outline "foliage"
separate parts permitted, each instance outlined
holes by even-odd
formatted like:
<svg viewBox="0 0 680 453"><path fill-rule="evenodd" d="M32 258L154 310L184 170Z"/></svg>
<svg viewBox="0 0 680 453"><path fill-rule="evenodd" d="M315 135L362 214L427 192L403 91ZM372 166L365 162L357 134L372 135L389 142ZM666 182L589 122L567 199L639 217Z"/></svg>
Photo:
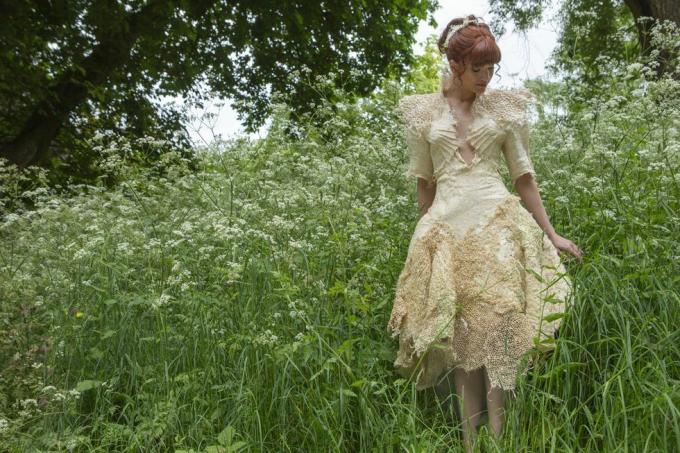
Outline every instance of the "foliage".
<svg viewBox="0 0 680 453"><path fill-rule="evenodd" d="M680 16L673 0L567 0L558 4L559 12L554 19L561 25L558 45L552 55L554 59L551 69L561 76L565 75L582 87L606 83L609 70L602 62L603 57L619 63L634 63L639 57L650 58L653 54L657 59L656 76L672 74L675 68L672 62L672 56L655 47L652 36L652 29L660 23L668 21L680 27ZM510 0L490 0L491 27L498 36L505 33L507 23L511 22L517 31L524 32L538 25L550 5L556 3L549 0L527 0L519 2Z"/></svg>
<svg viewBox="0 0 680 453"><path fill-rule="evenodd" d="M3 194L2 203L19 207L0 222L0 351L0 450L14 452L37 450L102 451L213 451L242 448L251 451L447 451L460 444L460 431L429 390L417 393L413 383L396 377L391 369L397 343L385 331L394 288L416 220L415 185L405 179L406 157L403 130L393 112L402 88L387 81L380 93L355 103L335 89L332 101L315 104L314 117L297 116L285 103L275 102L271 132L262 140L235 139L198 150L201 171L193 172L177 153L160 172L124 162L138 145L113 136L101 138L107 175L120 183L111 190L102 185L70 185L71 196L35 191ZM566 263L577 289L554 353L540 360L527 378L518 382L517 396L509 405L504 437L497 446L484 428L479 442L489 451L672 451L677 444L680 397L677 330L679 320L680 156L680 85L676 79L648 80L652 67L638 63L613 72L609 92L581 101L582 109L566 110L568 88L534 83L547 105L532 128L531 149L543 198L555 229L587 251L584 264ZM314 81L315 89L326 90L331 80ZM1 178L14 178L12 168L4 165Z"/></svg>
<svg viewBox="0 0 680 453"><path fill-rule="evenodd" d="M413 87L413 93L431 93L440 90L440 72L442 69L443 56L439 52L437 45L438 35L430 35L425 42L423 52L414 58L414 62L406 76L404 84L406 91L411 92L409 88Z"/></svg>
<svg viewBox="0 0 680 453"><path fill-rule="evenodd" d="M0 32L0 143L9 143L32 125L36 111L54 111L56 125L66 122L52 148L53 161L40 157L40 163L80 177L76 182L91 182L97 175L91 171L99 157L85 144L97 131L110 130L131 138L147 135L179 145L188 143L182 126L183 112L162 101L163 97L184 95L199 106L209 95L230 98L249 132L257 131L271 112L271 95L280 92L299 115L326 93L319 93L289 74L307 67L313 76L334 74L330 81L354 94L365 95L377 87L384 76L402 74L412 59L410 48L420 20L429 18L437 5L435 0L412 0L397 2L362 1L335 3L306 1L288 2L133 0L114 2L75 1L50 3L29 1L3 2ZM41 143L55 137L41 137Z"/></svg>
<svg viewBox="0 0 680 453"><path fill-rule="evenodd" d="M493 17L489 24L491 28L498 37L506 33L506 24L511 21L519 32L525 32L539 24L543 14L551 0L534 0L518 2L514 0L489 0L490 9Z"/></svg>
<svg viewBox="0 0 680 453"><path fill-rule="evenodd" d="M634 92L638 88L645 90L646 85L657 78L657 71L660 64L659 56L662 52L668 59L665 63L674 68L674 72L666 73L666 78L680 78L680 28L672 22L666 21L654 25L650 30L650 36L654 49L650 54L634 58L630 55L614 54L603 53L592 60L592 66L598 68L592 72L580 74L572 72L564 72L561 93L554 98L560 100L570 112L578 112L589 105L588 101L596 98L612 96L612 84L620 84L626 87L624 93ZM553 69L565 68L563 63L556 63ZM664 100L660 97L659 102Z"/></svg>
<svg viewBox="0 0 680 453"><path fill-rule="evenodd" d="M623 2L580 0L568 0L560 6L561 33L554 55L555 60L550 68L556 73L563 73L571 80L580 80L582 86L593 86L607 81L612 68L603 62L603 58L622 64L630 64L638 60L639 46L633 15Z"/></svg>

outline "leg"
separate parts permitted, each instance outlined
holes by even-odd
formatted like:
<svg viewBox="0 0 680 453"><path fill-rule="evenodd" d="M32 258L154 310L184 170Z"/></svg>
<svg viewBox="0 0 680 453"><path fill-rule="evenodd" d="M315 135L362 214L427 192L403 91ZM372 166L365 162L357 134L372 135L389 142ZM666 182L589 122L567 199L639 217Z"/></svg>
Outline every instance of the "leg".
<svg viewBox="0 0 680 453"><path fill-rule="evenodd" d="M454 375L453 370L448 370L445 374L435 386L434 388L437 399L450 422L452 418L460 419L460 415L458 411L458 406L455 402L455 398L456 392L455 393ZM452 407L454 409L455 413L454 417L450 417L450 411Z"/></svg>
<svg viewBox="0 0 680 453"><path fill-rule="evenodd" d="M486 368L484 366L484 377L487 390L486 399L488 414L488 422L491 433L497 440L500 436L504 421L504 415L505 391L497 387L492 388L490 382Z"/></svg>
<svg viewBox="0 0 680 453"><path fill-rule="evenodd" d="M466 452L471 452L477 436L476 428L479 423L480 417L484 409L485 399L485 390L483 373L482 369L473 370L468 373L462 369L456 368L454 372L456 392L462 403L461 417L463 424L463 436Z"/></svg>

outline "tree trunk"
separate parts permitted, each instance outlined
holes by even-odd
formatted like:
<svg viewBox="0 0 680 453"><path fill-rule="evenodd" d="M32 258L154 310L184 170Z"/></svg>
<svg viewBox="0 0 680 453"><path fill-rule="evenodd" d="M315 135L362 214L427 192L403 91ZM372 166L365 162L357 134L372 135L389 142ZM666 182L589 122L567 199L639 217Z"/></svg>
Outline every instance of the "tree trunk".
<svg viewBox="0 0 680 453"><path fill-rule="evenodd" d="M99 42L90 55L84 58L80 64L65 71L49 91L49 95L35 107L18 136L0 148L0 155L21 168L34 164L48 154L49 147L70 112L87 99L90 88L102 85L115 70L123 66L129 59L131 50L137 40L142 36L150 35L165 28L172 14L175 4L175 0L151 0L137 12L129 14L115 31L98 37Z"/></svg>
<svg viewBox="0 0 680 453"><path fill-rule="evenodd" d="M638 22L638 18L643 16L652 17L655 21L666 20L670 20L680 27L680 6L678 0L624 0L631 11L636 22L641 50L644 55L649 55L652 50L651 37L651 30L653 23L650 21ZM659 76L674 70L670 65L670 56L667 52L662 50L659 56L659 66L657 72Z"/></svg>

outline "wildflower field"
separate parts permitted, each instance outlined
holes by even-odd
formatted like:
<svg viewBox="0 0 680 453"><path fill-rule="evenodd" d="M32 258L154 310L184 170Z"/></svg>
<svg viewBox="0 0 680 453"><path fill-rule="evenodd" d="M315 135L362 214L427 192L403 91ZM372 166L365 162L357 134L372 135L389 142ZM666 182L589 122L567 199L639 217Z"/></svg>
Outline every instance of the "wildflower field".
<svg viewBox="0 0 680 453"><path fill-rule="evenodd" d="M415 392L413 383L395 376L392 367L397 344L385 331L395 285L417 217L414 181L405 179L406 148L394 108L402 93L400 86L387 84L382 93L356 103L328 103L318 106L316 124L298 128L296 139L287 134L290 111L278 104L269 134L261 141L234 140L195 150L200 156L200 170L192 171L178 153L167 153L155 167L142 168L127 163L134 152L164 145L144 138L130 144L104 131L91 146L105 157L101 164L116 185L73 185L58 194L37 184L35 190L18 191L22 177L39 182L43 174L21 175L7 165L0 166L1 204L7 211L0 224L0 451L154 452L279 451L462 451L459 426L436 403L433 391ZM582 100L582 110L566 116L559 108L541 108L532 127L531 152L543 200L555 230L585 249L584 262L565 262L576 289L555 350L519 381L515 400L509 405L503 439L496 444L483 427L480 439L484 451L673 452L680 446L680 83L671 79L649 82L645 65L631 65L615 75L606 96ZM550 101L560 105L559 92Z"/></svg>

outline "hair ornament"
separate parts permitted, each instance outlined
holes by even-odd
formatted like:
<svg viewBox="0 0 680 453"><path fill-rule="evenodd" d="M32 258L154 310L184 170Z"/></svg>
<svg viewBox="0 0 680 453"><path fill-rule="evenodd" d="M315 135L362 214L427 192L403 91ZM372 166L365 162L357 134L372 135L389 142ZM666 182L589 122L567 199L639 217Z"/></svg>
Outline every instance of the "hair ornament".
<svg viewBox="0 0 680 453"><path fill-rule="evenodd" d="M471 18L465 17L462 23L451 26L451 27L446 37L443 47L444 50L447 50L449 41L453 35L459 30L471 24L475 25L479 25L485 22L479 17Z"/></svg>

